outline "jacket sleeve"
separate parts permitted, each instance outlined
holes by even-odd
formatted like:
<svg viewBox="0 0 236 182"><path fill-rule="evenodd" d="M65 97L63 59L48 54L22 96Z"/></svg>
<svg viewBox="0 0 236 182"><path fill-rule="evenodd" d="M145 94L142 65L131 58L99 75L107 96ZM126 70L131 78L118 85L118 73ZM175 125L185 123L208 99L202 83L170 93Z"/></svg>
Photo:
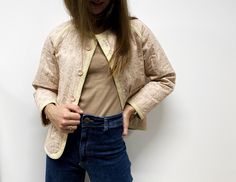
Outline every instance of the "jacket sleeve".
<svg viewBox="0 0 236 182"><path fill-rule="evenodd" d="M144 119L147 113L151 110L158 104L168 95L173 91L175 85L176 75L165 53L155 36L147 26L143 24L141 30L141 34L143 54L145 73L148 81L141 89L127 100L128 103L133 106L141 120Z"/></svg>
<svg viewBox="0 0 236 182"><path fill-rule="evenodd" d="M33 95L37 106L40 112L42 124L43 126L47 126L49 123L45 115L44 110L45 106L50 103L56 103L57 94L58 90L59 75L59 71L58 66L55 55L55 49L53 45L52 41L49 34L44 43L43 48L41 52L41 55L38 69L32 84L34 91Z"/></svg>

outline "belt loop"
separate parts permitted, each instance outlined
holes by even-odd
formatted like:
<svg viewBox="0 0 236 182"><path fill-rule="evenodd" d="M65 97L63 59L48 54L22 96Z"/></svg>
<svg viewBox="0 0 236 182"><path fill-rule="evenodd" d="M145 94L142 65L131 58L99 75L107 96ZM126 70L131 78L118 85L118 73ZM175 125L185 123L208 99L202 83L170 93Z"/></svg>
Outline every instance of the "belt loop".
<svg viewBox="0 0 236 182"><path fill-rule="evenodd" d="M104 131L108 131L109 128L108 127L109 123L107 119L108 118L104 118Z"/></svg>
<svg viewBox="0 0 236 182"><path fill-rule="evenodd" d="M80 124L82 127L83 123L83 118L84 116L82 112L80 115Z"/></svg>

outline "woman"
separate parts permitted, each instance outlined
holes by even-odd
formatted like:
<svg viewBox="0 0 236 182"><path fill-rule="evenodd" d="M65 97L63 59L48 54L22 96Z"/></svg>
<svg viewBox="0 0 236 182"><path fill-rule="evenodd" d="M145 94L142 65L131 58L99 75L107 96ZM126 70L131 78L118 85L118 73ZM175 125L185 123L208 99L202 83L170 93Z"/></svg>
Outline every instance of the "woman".
<svg viewBox="0 0 236 182"><path fill-rule="evenodd" d="M83 182L86 170L92 182L128 182L133 180L130 167L131 163L127 154L123 136L128 135L128 129L137 129L142 130L146 129L146 114L163 100L173 90L175 83L175 73L163 50L153 34L140 20L129 16L126 0L63 0L70 14L71 19L59 25L52 30L45 41L38 70L33 83L35 90L34 97L41 114L43 125L49 127L44 147L47 155L46 162L46 182Z"/></svg>

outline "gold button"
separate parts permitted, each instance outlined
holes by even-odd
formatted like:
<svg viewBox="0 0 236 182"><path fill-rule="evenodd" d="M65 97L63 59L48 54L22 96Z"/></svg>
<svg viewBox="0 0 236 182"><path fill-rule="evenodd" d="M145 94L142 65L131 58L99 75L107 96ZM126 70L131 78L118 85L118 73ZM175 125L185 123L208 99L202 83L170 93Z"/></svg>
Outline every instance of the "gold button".
<svg viewBox="0 0 236 182"><path fill-rule="evenodd" d="M71 98L71 102L75 102L76 99L73 95Z"/></svg>
<svg viewBox="0 0 236 182"><path fill-rule="evenodd" d="M83 71L81 70L79 70L78 73L79 76L82 76L83 75Z"/></svg>
<svg viewBox="0 0 236 182"><path fill-rule="evenodd" d="M89 44L86 46L86 50L89 51L91 50L91 46Z"/></svg>

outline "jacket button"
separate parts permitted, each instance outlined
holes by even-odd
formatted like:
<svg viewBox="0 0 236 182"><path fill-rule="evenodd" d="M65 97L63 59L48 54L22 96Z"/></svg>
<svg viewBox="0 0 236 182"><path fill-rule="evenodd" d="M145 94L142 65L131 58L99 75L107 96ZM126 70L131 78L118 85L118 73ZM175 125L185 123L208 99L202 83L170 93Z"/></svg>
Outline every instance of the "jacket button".
<svg viewBox="0 0 236 182"><path fill-rule="evenodd" d="M71 102L75 102L76 99L73 95L71 98Z"/></svg>
<svg viewBox="0 0 236 182"><path fill-rule="evenodd" d="M82 76L83 75L83 71L81 70L79 70L78 73L79 76Z"/></svg>
<svg viewBox="0 0 236 182"><path fill-rule="evenodd" d="M91 50L91 46L89 45L87 45L86 48L87 51L90 51Z"/></svg>

